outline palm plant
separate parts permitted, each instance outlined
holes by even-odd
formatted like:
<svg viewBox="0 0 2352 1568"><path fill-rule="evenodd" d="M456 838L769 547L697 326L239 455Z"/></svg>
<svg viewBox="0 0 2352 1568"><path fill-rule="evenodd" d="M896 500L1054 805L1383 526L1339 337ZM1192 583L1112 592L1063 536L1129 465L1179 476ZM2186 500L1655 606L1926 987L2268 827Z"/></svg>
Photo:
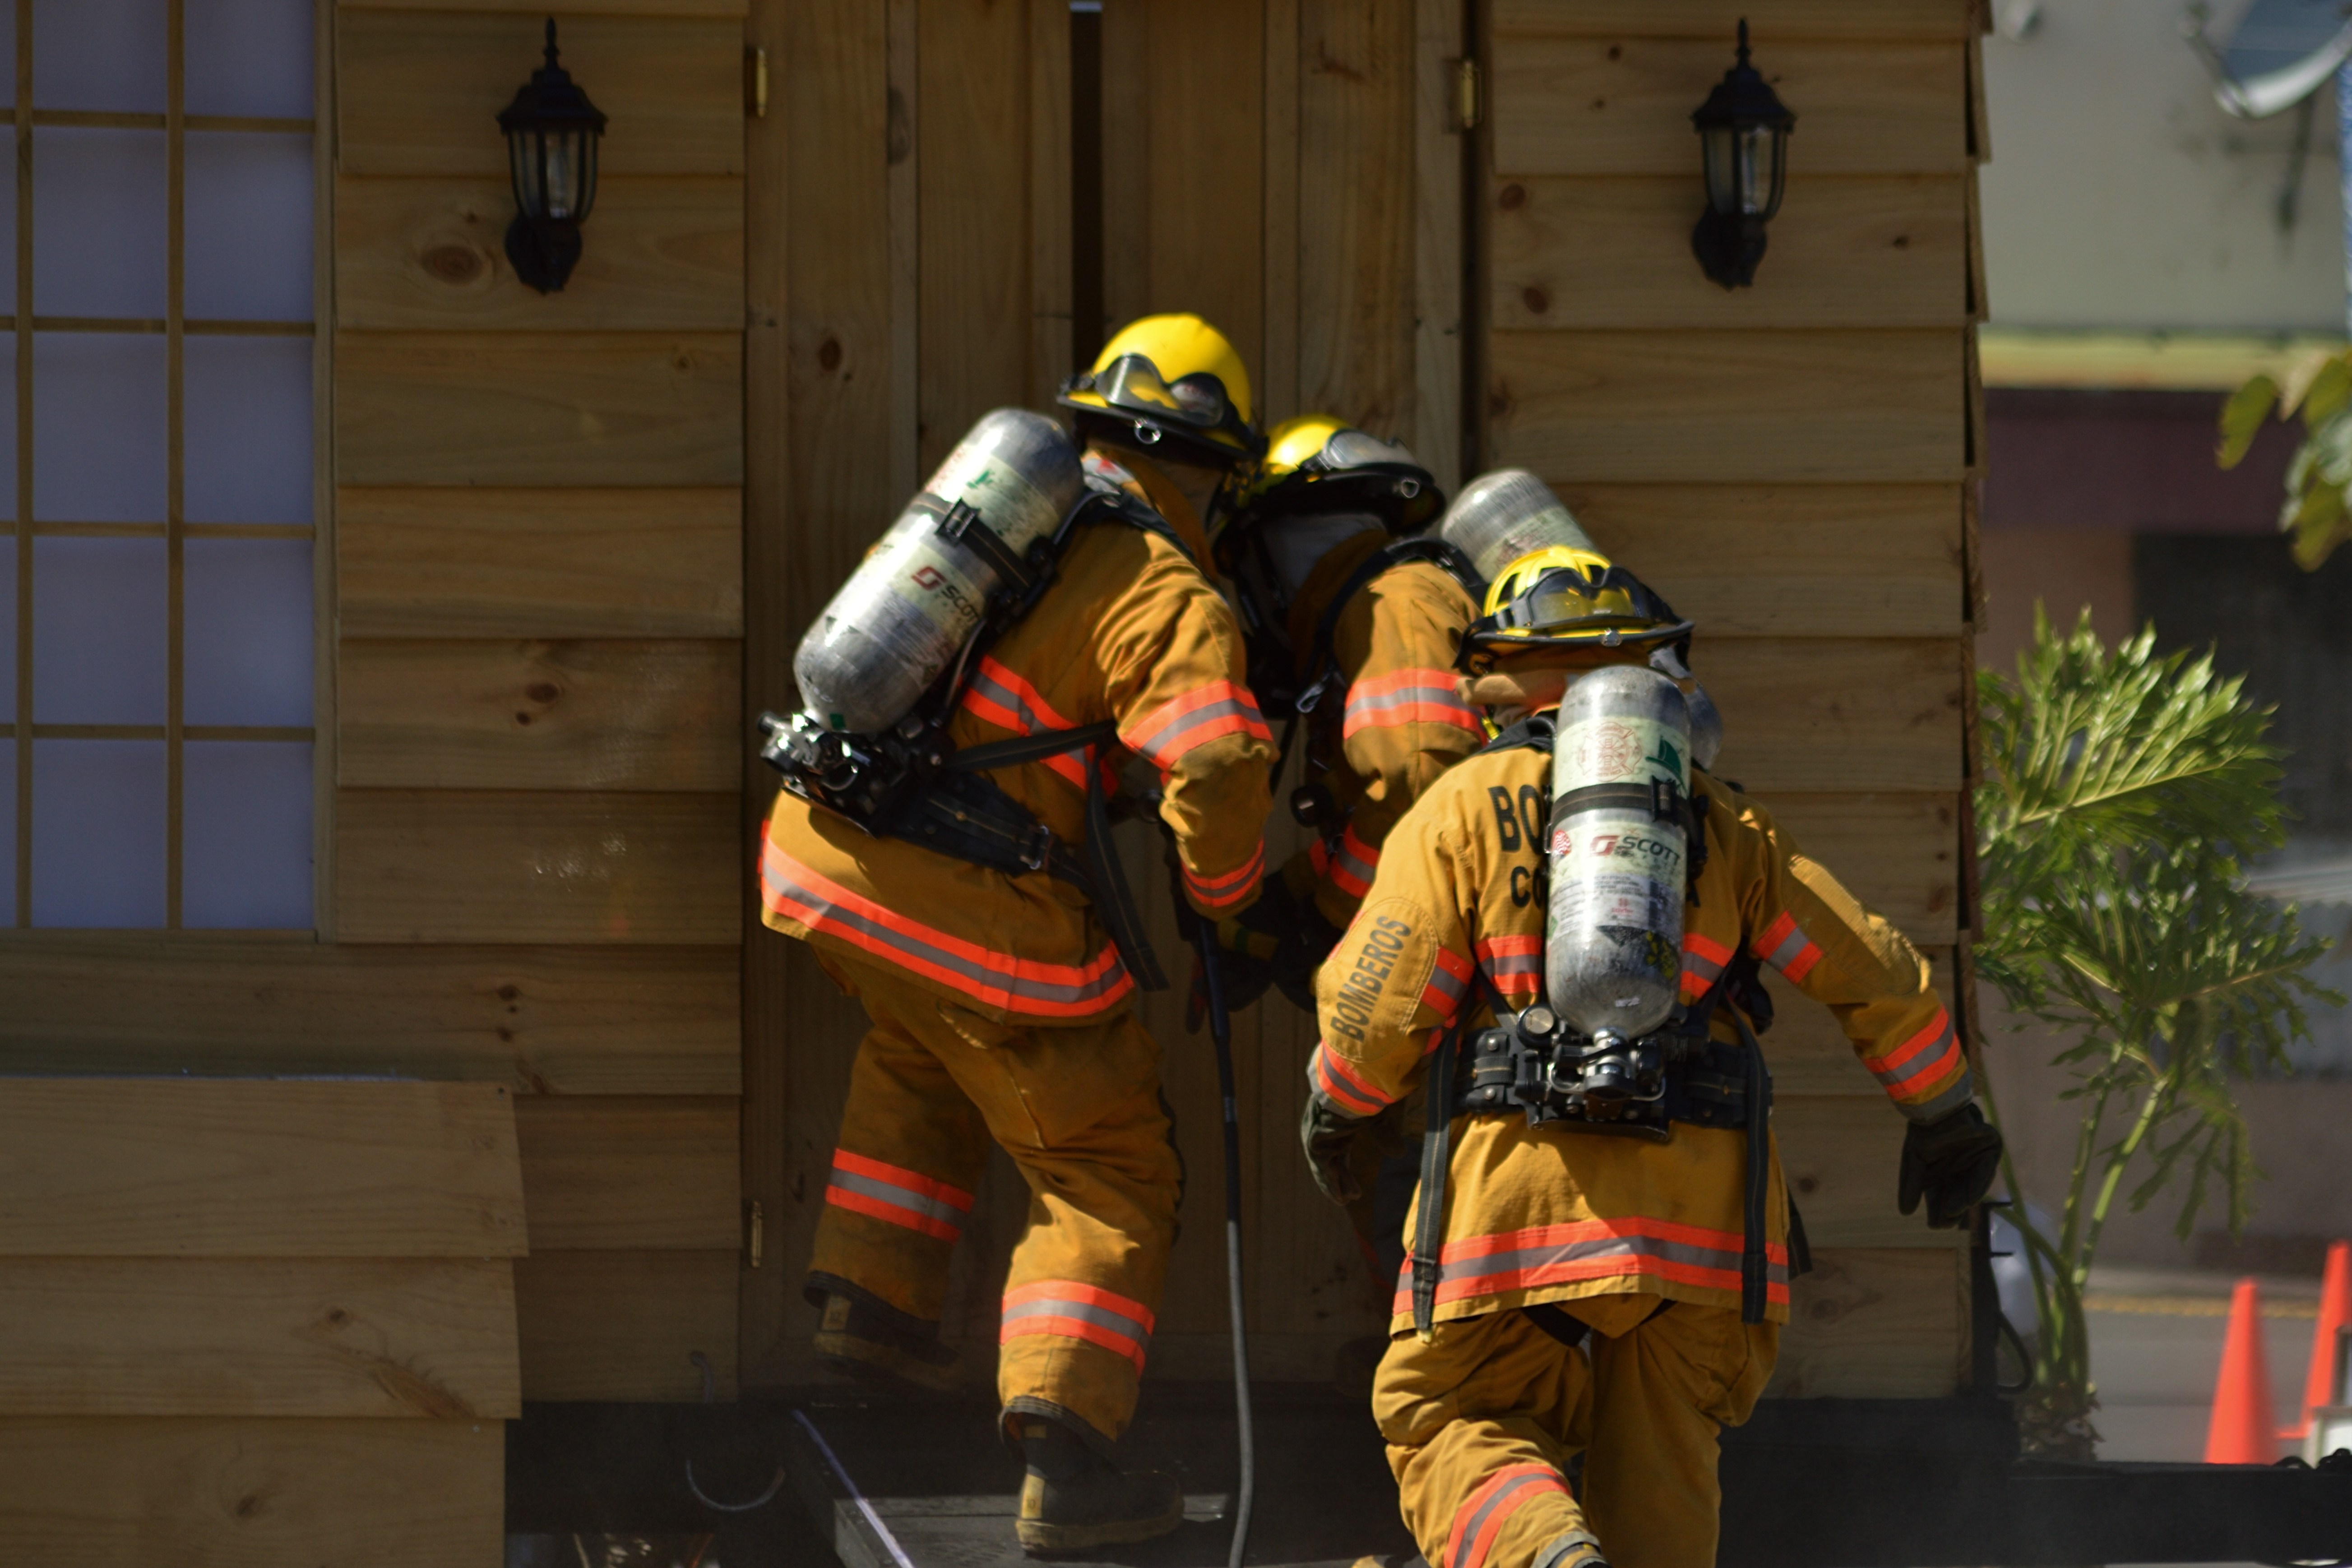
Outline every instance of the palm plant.
<svg viewBox="0 0 2352 1568"><path fill-rule="evenodd" d="M2246 890L2243 861L2284 842L2278 750L2264 742L2269 718L2206 658L2156 653L2152 626L2109 652L2084 618L2062 637L2037 607L2035 637L2013 680L1990 670L1979 676L1986 778L1975 795L1985 936L1977 950L1979 973L2000 989L2012 1012L2047 1026L2063 1042L2053 1059L2073 1079L2063 1097L2081 1107L2074 1159L2052 1235L2028 1218L2013 1166L2005 1169L2013 1218L2024 1240L2042 1327L2021 1420L2030 1450L2053 1458L2090 1458L2095 1436L2083 1296L2103 1230L2119 1196L2136 1211L2177 1188L2183 1239L2210 1204L2221 1206L2233 1235L2244 1227L2260 1177L2231 1080L2284 1058L2287 1045L2306 1034L2305 999L2341 1003L2304 973L2326 945L2303 934L2294 911Z"/></svg>
<svg viewBox="0 0 2352 1568"><path fill-rule="evenodd" d="M2306 431L2290 464L2279 525L2290 537L2294 558L2307 571L2315 571L2336 547L2352 538L2352 350L2307 354L2282 379L2260 373L2240 387L2225 404L2221 421L2220 467L2230 469L2242 460L2274 406L2281 420L2299 415Z"/></svg>

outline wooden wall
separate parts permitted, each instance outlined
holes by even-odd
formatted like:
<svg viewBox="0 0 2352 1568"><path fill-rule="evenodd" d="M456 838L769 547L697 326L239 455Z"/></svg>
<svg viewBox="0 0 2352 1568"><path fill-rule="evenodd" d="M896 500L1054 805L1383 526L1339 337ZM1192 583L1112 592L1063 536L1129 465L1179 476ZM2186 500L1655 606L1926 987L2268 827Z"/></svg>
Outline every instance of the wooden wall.
<svg viewBox="0 0 2352 1568"><path fill-rule="evenodd" d="M1935 957L1948 999L1963 924L1974 438L1973 324L1982 311L1973 231L1975 165L1985 147L1973 94L1978 29L1969 1L1769 0L1653 5L1621 0L1494 0L1483 47L1490 92L1476 181L1485 462L1532 468L1553 484L1597 539L1699 623L1694 659L1727 717L1720 771L1761 797L1808 848ZM1822 1270L1801 1284L1776 1392L1789 1395L1951 1394L1966 1368L1965 1238L1900 1217L1892 1205L1902 1124L1822 1009L1780 987L1781 1021L1766 1043L1778 1083L1777 1130ZM1731 63L1735 25L1749 18L1756 63L1795 114L1786 196L1753 287L1728 292L1703 278L1687 241L1703 200L1690 113Z"/></svg>
<svg viewBox="0 0 2352 1568"><path fill-rule="evenodd" d="M558 11L563 62L611 119L584 256L565 290L544 298L516 281L501 246L513 205L496 113L539 61L544 9L505 0L324 5L320 107L333 233L320 314L333 328L324 449L333 506L319 528L331 655L320 708L334 750L317 941L30 932L0 951L0 1053L12 1069L399 1074L494 1081L514 1090L530 1237L513 1271L525 1397L696 1398L699 1349L732 1386L740 1224L739 1124L741 917L744 94L742 0L605 0Z"/></svg>

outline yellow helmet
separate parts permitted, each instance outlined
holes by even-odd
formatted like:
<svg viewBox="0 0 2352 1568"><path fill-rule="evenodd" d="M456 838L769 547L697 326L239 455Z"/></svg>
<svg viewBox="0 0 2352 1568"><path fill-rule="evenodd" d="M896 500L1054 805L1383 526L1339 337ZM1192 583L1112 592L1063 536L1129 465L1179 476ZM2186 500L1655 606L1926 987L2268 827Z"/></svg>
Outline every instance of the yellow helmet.
<svg viewBox="0 0 2352 1568"><path fill-rule="evenodd" d="M1444 506L1444 497L1432 476L1402 445L1381 440L1326 413L1296 416L1276 427L1255 478L1243 493L1241 522L1244 527L1293 516L1361 512L1377 517L1392 535L1409 533L1423 526Z"/></svg>
<svg viewBox="0 0 2352 1568"><path fill-rule="evenodd" d="M1694 626L1631 573L1594 551L1548 545L1512 560L1490 584L1480 618L1465 630L1463 647L1465 658L1475 648L1489 653L1543 647L1623 647L1673 641L1686 637Z"/></svg>
<svg viewBox="0 0 2352 1568"><path fill-rule="evenodd" d="M1229 468L1254 461L1265 451L1265 439L1251 426L1251 391L1246 368L1227 337L1197 315L1183 313L1147 316L1127 325L1107 343L1091 370L1066 380L1057 401L1082 415L1099 416L1129 425L1134 440L1148 449L1168 443L1175 459Z"/></svg>

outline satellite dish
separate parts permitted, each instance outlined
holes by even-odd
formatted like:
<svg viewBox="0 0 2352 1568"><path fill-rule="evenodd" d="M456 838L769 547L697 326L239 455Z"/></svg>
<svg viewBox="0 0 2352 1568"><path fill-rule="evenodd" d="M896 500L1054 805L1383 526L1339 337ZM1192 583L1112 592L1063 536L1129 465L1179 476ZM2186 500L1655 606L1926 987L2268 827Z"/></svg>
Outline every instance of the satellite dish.
<svg viewBox="0 0 2352 1568"><path fill-rule="evenodd" d="M2253 0L2225 43L2217 47L2205 32L2206 6L2191 5L2183 31L2214 79L2216 100L2225 111L2243 119L2267 118L2306 100L2352 57L2352 4L2345 0Z"/></svg>

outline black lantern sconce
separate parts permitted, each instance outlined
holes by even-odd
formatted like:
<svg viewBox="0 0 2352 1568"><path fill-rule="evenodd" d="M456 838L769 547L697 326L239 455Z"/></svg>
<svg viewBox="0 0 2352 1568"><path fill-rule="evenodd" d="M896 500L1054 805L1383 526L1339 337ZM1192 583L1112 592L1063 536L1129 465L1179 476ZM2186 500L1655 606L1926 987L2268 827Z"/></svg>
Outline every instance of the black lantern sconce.
<svg viewBox="0 0 2352 1568"><path fill-rule="evenodd" d="M497 118L509 142L512 184L519 212L505 237L505 251L519 279L542 294L562 290L583 251L580 225L591 215L596 191L598 142L607 121L558 63L556 23L547 20L544 61Z"/></svg>
<svg viewBox="0 0 2352 1568"><path fill-rule="evenodd" d="M1737 62L1691 117L1701 138L1707 206L1691 235L1693 248L1706 276L1728 289L1750 285L1766 247L1766 226L1782 202L1787 140L1796 120L1749 61L1748 22L1739 21Z"/></svg>

